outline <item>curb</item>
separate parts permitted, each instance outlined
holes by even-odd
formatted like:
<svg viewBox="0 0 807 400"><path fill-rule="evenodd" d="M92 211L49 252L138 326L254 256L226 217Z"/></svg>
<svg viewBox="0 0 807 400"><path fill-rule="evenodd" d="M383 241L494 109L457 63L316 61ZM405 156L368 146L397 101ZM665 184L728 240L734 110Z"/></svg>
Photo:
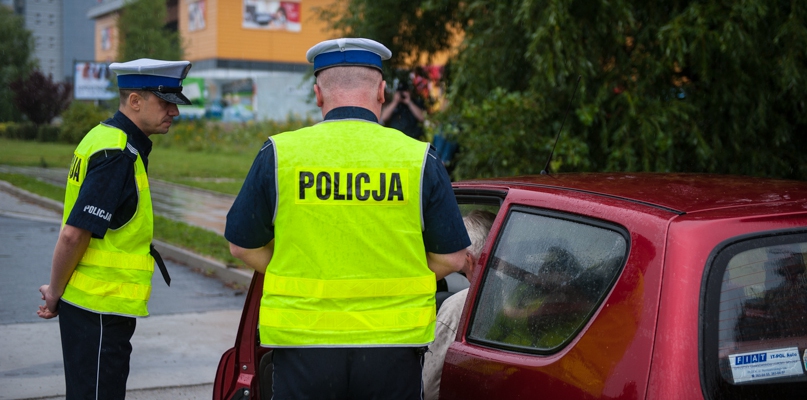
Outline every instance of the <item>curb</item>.
<svg viewBox="0 0 807 400"><path fill-rule="evenodd" d="M220 262L197 254L179 247L154 239L153 244L162 257L197 270L204 275L214 277L226 284L242 289L247 289L251 282L254 271L247 271L235 268L231 268ZM38 195L17 187L5 181L0 180L0 189L41 207L61 213L63 212L63 203Z"/></svg>

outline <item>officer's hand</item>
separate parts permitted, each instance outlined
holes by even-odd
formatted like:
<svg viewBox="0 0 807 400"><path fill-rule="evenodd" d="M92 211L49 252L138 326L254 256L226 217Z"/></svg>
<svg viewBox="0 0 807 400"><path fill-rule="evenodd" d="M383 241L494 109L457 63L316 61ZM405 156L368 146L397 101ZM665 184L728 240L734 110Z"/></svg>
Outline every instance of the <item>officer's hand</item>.
<svg viewBox="0 0 807 400"><path fill-rule="evenodd" d="M46 301L45 305L40 305L38 308L37 315L41 318L46 319L50 319L58 315L58 302L61 296L56 296L50 292L50 285L42 285L39 289L41 295L41 299Z"/></svg>

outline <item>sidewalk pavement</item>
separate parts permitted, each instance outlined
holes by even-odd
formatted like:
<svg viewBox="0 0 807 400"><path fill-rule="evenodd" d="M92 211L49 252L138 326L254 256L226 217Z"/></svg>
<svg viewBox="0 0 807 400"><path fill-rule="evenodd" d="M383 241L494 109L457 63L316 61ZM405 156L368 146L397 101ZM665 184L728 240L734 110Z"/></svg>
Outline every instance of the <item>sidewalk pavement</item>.
<svg viewBox="0 0 807 400"><path fill-rule="evenodd" d="M160 275L156 273L150 305L151 317L137 319L137 327L132 341L133 349L127 395L129 399L180 399L211 398L212 384L221 354L233 345L245 294L237 282L249 281L245 273L229 271L226 267L183 250L166 247L161 251L168 262L172 278L172 288L166 287ZM63 399L65 391L58 320L39 320L34 312L41 302L37 288L49 279L50 261L58 233L61 213L54 210L62 205L20 190L0 180L0 280L7 283L0 288L0 301L3 305L0 318L0 399ZM183 257L189 268L172 261ZM211 275L229 282L227 286L206 275ZM206 273L194 273L192 268ZM219 269L208 273L208 268Z"/></svg>

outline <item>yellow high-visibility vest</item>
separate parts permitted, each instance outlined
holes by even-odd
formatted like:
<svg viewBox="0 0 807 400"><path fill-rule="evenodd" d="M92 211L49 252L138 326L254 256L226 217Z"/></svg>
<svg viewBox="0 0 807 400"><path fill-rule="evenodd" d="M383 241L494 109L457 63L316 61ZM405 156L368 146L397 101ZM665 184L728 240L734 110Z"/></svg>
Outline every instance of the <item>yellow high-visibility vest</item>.
<svg viewBox="0 0 807 400"><path fill-rule="evenodd" d="M399 131L361 120L325 121L312 127L273 136L277 168L278 201L275 218L275 245L272 259L266 270L259 320L261 345L274 347L415 346L425 345L434 341L436 280L434 274L428 267L422 235L421 181L429 144L410 139Z"/></svg>
<svg viewBox="0 0 807 400"><path fill-rule="evenodd" d="M154 260L150 253L150 246L153 236L153 221L152 206L147 175L139 153L133 165L139 198L136 211L132 219L119 229L108 229L103 239L92 238L86 251L74 271L65 289L62 300L90 311L136 317L148 315L147 304L150 297ZM74 206L85 177L88 163L93 154L103 150L126 150L128 136L120 129L101 124L90 131L76 148L67 181L63 219L63 226ZM100 216L113 210L85 210Z"/></svg>

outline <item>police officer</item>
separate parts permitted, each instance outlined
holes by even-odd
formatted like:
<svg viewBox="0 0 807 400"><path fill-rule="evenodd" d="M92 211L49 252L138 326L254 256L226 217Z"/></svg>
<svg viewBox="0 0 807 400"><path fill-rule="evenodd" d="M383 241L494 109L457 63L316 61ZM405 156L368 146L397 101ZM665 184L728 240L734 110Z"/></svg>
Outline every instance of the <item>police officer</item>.
<svg viewBox="0 0 807 400"><path fill-rule="evenodd" d="M153 233L153 214L147 175L148 157L152 147L150 135L167 133L174 117L179 115L177 104L191 104L182 93L182 82L191 67L190 61L139 60L111 64L109 68L117 74L120 93L120 105L117 113L88 132L75 150L67 181L62 228L53 255L50 284L39 287L45 304L38 307L38 316L47 319L59 316L66 384L66 399L124 399L136 318L148 315L147 305L151 290L151 279L156 258L167 284L170 280L161 261L151 245Z"/></svg>
<svg viewBox="0 0 807 400"><path fill-rule="evenodd" d="M426 346L434 340L436 280L461 269L469 241L445 168L427 145L378 123L385 92L381 61L391 57L390 50L373 40L353 38L323 41L308 50L307 59L314 64L314 93L325 120L313 126L273 136L263 145L227 217L226 234L232 254L265 276L259 319L260 345L274 348L273 398L390 399L421 399L422 356Z"/></svg>

